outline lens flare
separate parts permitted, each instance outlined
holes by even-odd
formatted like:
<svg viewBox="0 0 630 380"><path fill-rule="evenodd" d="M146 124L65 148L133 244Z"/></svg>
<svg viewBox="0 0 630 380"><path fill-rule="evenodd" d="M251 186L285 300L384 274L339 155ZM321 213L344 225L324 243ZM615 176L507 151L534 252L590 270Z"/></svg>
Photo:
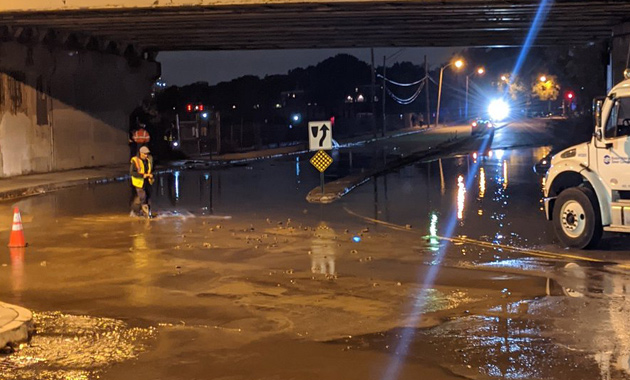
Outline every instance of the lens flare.
<svg viewBox="0 0 630 380"><path fill-rule="evenodd" d="M510 111L510 107L506 102L500 99L494 99L490 104L488 108L488 113L490 117L494 120L499 121L506 119L509 115Z"/></svg>

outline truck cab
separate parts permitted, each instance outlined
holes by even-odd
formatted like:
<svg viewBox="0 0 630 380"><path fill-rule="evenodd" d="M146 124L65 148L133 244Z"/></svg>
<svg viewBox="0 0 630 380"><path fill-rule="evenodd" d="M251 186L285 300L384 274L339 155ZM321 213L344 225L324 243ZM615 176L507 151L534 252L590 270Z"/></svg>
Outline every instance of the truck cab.
<svg viewBox="0 0 630 380"><path fill-rule="evenodd" d="M594 133L590 141L570 147L554 155L551 160L551 165L545 177L544 196L545 211L547 219L552 221L556 234L561 242L570 247L579 248L594 248L598 243L604 231L630 233L630 79L626 79L614 87L606 97L596 98L593 102ZM630 72L626 69L625 78L630 78Z"/></svg>

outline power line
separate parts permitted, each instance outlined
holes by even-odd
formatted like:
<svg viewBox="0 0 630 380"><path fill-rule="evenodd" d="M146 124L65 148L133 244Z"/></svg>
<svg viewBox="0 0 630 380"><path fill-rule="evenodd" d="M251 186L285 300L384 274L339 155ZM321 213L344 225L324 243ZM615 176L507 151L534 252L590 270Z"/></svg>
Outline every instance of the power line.
<svg viewBox="0 0 630 380"><path fill-rule="evenodd" d="M418 97L422 91L426 83L427 76L421 80L421 81L420 87L419 85L418 88L413 95L408 98L404 99L397 96L388 88L387 89L388 95L398 103L402 105L407 105L413 103Z"/></svg>
<svg viewBox="0 0 630 380"><path fill-rule="evenodd" d="M399 86L404 87L408 87L416 85L422 83L426 78L426 76L423 78L414 82L408 83L403 83L397 82L387 78L383 77L383 75L379 74L377 74L378 77L384 79L389 83Z"/></svg>

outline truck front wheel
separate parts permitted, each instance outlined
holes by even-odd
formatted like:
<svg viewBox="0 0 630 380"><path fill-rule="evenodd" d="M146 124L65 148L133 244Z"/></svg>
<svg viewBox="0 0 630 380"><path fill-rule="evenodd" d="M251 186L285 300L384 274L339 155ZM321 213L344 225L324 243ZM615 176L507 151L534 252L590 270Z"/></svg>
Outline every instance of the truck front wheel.
<svg viewBox="0 0 630 380"><path fill-rule="evenodd" d="M565 190L561 192L556 201L554 207L553 223L555 232L560 241L567 246L580 249L587 248L594 248L598 243L602 235L602 229L601 216L597 199L595 195L591 189L584 187L573 187Z"/></svg>

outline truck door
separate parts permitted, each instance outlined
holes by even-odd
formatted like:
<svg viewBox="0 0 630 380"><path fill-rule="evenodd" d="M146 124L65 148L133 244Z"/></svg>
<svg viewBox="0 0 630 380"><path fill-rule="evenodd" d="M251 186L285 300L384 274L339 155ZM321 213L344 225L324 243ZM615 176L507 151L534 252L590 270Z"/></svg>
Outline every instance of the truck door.
<svg viewBox="0 0 630 380"><path fill-rule="evenodd" d="M604 142L607 148L597 149L597 164L600 176L609 187L613 190L630 190L630 97L613 99L613 104L608 119L604 121Z"/></svg>

